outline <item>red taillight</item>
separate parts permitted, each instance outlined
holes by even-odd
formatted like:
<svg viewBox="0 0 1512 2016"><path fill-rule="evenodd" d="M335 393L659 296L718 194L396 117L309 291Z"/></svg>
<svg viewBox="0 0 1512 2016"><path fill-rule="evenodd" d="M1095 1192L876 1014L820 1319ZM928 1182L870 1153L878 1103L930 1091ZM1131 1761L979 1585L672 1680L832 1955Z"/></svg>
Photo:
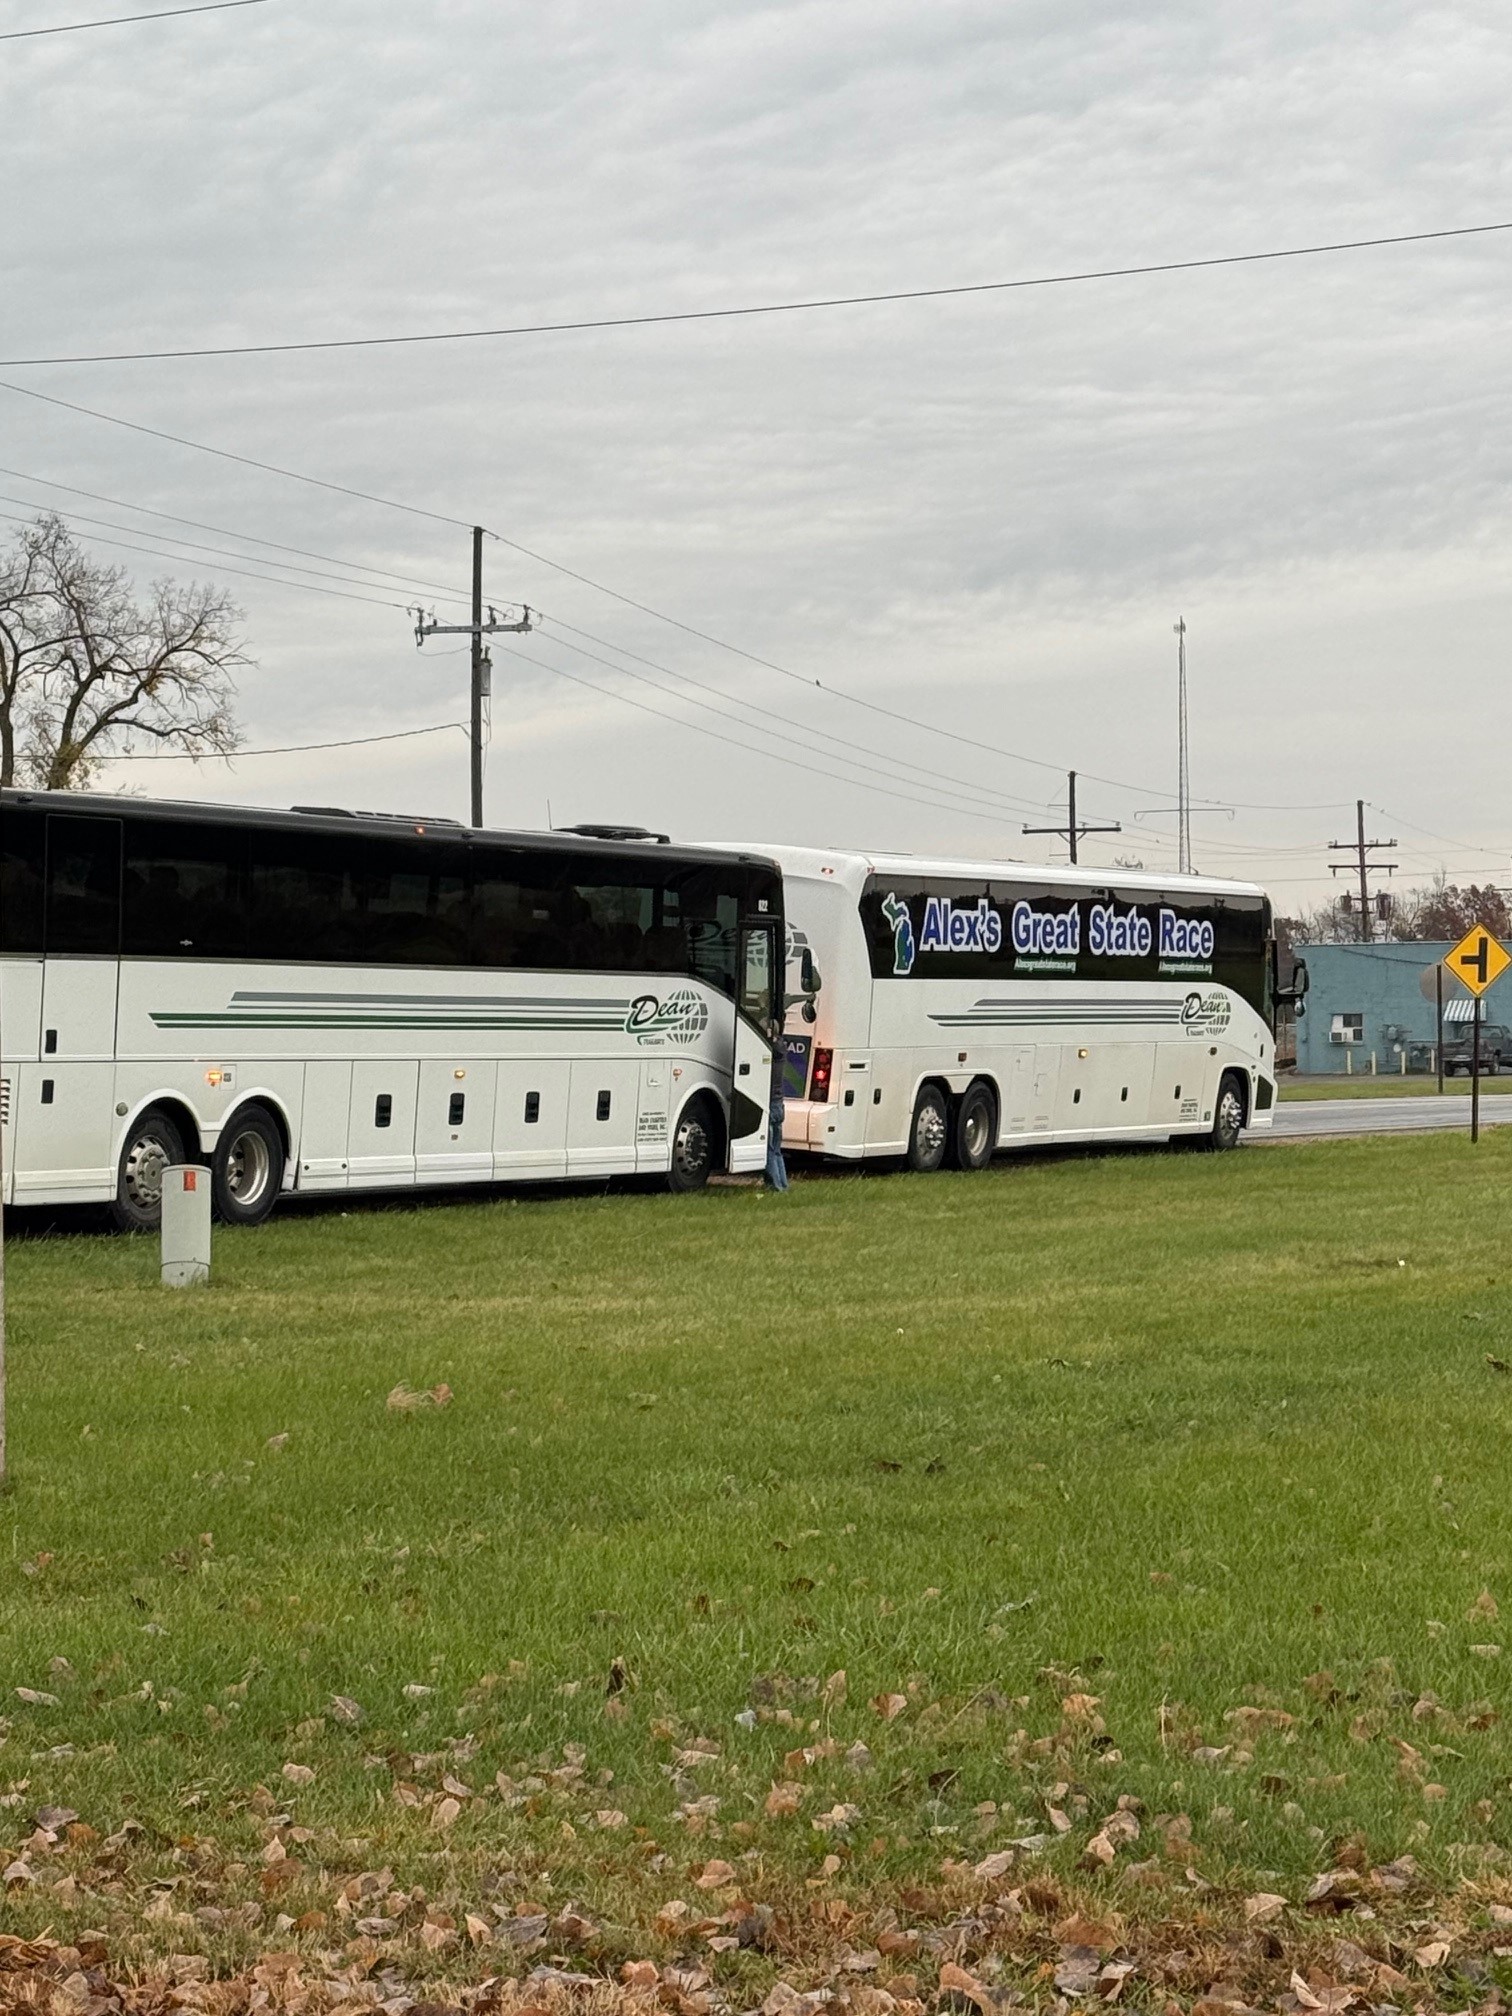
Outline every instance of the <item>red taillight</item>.
<svg viewBox="0 0 1512 2016"><path fill-rule="evenodd" d="M813 1052L809 1092L810 1101L825 1105L829 1101L833 1059L833 1053L831 1048L816 1047Z"/></svg>

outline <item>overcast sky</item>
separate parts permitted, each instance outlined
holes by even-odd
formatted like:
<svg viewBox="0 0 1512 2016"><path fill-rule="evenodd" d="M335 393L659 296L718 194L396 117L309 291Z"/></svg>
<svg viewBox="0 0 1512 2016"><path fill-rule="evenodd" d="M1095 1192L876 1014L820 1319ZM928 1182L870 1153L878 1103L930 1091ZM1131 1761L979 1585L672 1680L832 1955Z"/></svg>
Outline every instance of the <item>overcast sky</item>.
<svg viewBox="0 0 1512 2016"><path fill-rule="evenodd" d="M1327 893L1327 841L1348 837L1362 795L1374 834L1399 838L1404 878L1510 879L1509 233L1439 245L803 315L305 356L5 369L11 383L462 521L455 526L289 481L0 390L0 511L51 503L139 574L221 579L239 595L254 658L239 702L248 749L374 735L466 719L465 639L415 645L403 604L465 580L474 520L544 558L489 543L485 592L545 611L537 635L497 640L487 814L495 825L618 819L698 835L1054 859L1057 843L1023 838L1080 769L1084 815L1124 822L1082 858L1173 861L1177 615L1189 624L1193 793L1221 808L1194 818L1197 865L1261 878L1288 909ZM1064 0L641 0L631 7L534 0L274 0L237 10L0 44L0 354L11 357L539 322L994 280L1512 219L1512 43L1503 6ZM466 742L454 731L324 753L113 766L110 783L172 795L466 814ZM234 575L278 572L249 536L332 555L372 603ZM45 26L117 11L85 0L9 0L4 26ZM612 600L565 568L799 675L791 679ZM187 553L143 506L242 535L176 530L243 559ZM866 711L835 688L963 739Z"/></svg>

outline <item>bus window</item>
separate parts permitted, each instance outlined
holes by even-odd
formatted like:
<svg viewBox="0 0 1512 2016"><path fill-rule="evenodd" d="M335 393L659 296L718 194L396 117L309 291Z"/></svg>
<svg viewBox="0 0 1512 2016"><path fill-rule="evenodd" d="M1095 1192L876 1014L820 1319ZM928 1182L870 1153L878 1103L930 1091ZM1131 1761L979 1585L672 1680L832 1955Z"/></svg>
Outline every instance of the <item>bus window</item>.
<svg viewBox="0 0 1512 2016"><path fill-rule="evenodd" d="M40 814L7 807L0 822L0 952L40 954L43 948L44 822Z"/></svg>
<svg viewBox="0 0 1512 2016"><path fill-rule="evenodd" d="M50 815L47 822L46 953L50 956L118 955L120 937L121 823L111 819Z"/></svg>
<svg viewBox="0 0 1512 2016"><path fill-rule="evenodd" d="M131 822L127 830L123 885L122 949L125 956L178 957L190 952L197 957L241 957L245 954L246 932L244 869L245 833L235 828L212 829L181 822Z"/></svg>
<svg viewBox="0 0 1512 2016"><path fill-rule="evenodd" d="M766 1029L773 1022L775 1014L774 935L771 926L750 928L743 933L739 1001L740 1012Z"/></svg>

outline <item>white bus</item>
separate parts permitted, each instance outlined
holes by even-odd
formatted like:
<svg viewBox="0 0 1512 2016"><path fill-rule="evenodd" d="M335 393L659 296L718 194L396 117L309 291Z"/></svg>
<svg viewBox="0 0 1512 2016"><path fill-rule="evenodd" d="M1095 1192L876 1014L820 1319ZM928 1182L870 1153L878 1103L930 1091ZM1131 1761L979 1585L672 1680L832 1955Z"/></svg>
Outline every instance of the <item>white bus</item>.
<svg viewBox="0 0 1512 2016"><path fill-rule="evenodd" d="M656 1173L678 1190L701 1188L714 1169L760 1170L765 1155L783 925L780 871L758 855L676 847L613 828L527 836L320 809L275 813L104 797L3 791L0 806L0 1139L7 1204L108 1203L121 1226L145 1229L159 1218L163 1166L185 1159L209 1163L218 1215L236 1223L262 1220L281 1194Z"/></svg>
<svg viewBox="0 0 1512 2016"><path fill-rule="evenodd" d="M981 1168L996 1150L1051 1143L1192 1137L1224 1150L1273 1120L1275 983L1270 904L1258 886L1199 877L762 847L782 867L789 961L809 953L821 985L791 1005L786 1024L784 1148L847 1161L903 1156L914 1169Z"/></svg>

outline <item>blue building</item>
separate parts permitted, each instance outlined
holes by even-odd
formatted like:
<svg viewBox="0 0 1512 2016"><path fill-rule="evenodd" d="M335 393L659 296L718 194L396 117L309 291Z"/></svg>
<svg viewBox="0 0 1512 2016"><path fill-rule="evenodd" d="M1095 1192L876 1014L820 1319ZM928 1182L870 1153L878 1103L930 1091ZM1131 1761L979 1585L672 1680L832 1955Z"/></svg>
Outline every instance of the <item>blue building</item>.
<svg viewBox="0 0 1512 2016"><path fill-rule="evenodd" d="M1297 956L1306 962L1311 982L1304 1015L1296 1023L1297 1071L1308 1074L1370 1072L1372 1052L1378 1073L1399 1073L1405 1051L1408 1072L1432 1070L1436 1037L1436 1005L1423 991L1421 980L1453 948L1449 941L1298 945ZM1512 1026L1512 974L1511 970L1482 997L1484 1022ZM1446 1039L1452 1041L1465 1034L1470 997L1445 974Z"/></svg>

